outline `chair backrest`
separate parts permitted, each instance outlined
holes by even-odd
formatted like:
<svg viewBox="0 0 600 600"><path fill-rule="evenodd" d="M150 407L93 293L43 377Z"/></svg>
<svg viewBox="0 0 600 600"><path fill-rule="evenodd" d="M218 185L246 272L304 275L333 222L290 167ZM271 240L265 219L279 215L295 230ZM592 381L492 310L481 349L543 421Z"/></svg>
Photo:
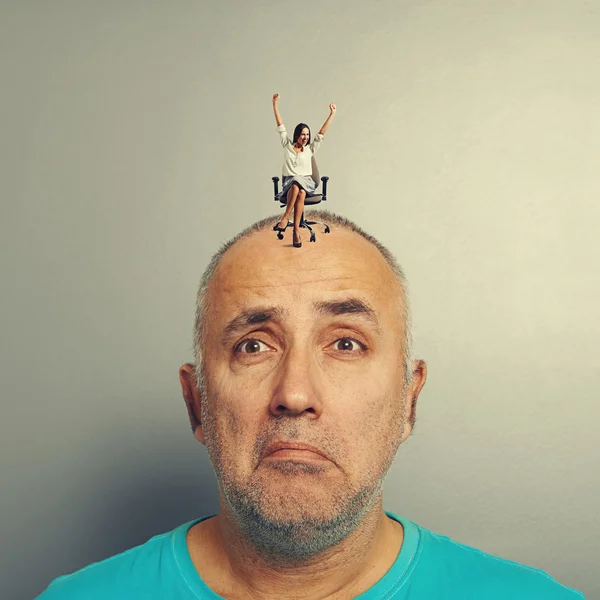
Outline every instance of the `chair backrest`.
<svg viewBox="0 0 600 600"><path fill-rule="evenodd" d="M321 183L320 175L317 163L315 159L314 154L311 158L312 176L317 188L318 188Z"/></svg>

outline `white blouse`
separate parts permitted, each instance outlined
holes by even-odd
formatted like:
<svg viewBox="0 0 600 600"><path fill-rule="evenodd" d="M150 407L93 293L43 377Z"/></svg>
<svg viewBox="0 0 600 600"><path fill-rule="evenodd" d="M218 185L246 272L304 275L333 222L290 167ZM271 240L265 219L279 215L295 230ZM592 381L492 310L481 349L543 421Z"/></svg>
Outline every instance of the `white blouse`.
<svg viewBox="0 0 600 600"><path fill-rule="evenodd" d="M281 143L284 149L284 156L282 170L282 176L293 176L297 175L308 176L312 176L312 166L311 159L318 149L324 136L319 133L315 135L310 144L305 146L302 152L296 153L293 149L293 142L287 135L286 126L283 124L277 127L281 139Z"/></svg>

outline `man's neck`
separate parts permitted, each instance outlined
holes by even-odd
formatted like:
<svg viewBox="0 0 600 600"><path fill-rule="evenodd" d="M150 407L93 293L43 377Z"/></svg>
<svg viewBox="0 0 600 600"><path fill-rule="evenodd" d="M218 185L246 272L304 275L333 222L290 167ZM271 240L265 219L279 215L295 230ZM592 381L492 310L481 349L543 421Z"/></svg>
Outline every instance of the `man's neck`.
<svg viewBox="0 0 600 600"><path fill-rule="evenodd" d="M188 534L188 546L192 560L204 582L218 594L229 599L254 599L267 600L285 598L315 598L332 600L357 596L372 587L390 568L398 555L403 539L403 530L401 525L387 516L380 505L372 510L355 531L336 546L300 564L275 564L263 555L242 535L236 525L224 513L195 525Z"/></svg>

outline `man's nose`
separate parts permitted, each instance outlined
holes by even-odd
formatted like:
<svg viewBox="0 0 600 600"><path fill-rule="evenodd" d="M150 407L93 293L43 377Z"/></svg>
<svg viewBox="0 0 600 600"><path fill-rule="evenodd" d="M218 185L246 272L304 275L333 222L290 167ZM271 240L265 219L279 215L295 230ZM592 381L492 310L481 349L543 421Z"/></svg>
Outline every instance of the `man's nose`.
<svg viewBox="0 0 600 600"><path fill-rule="evenodd" d="M296 347L291 349L278 365L278 371L269 410L275 416L296 416L305 415L311 418L318 418L322 412L322 403L318 383L319 377L317 359L310 350Z"/></svg>

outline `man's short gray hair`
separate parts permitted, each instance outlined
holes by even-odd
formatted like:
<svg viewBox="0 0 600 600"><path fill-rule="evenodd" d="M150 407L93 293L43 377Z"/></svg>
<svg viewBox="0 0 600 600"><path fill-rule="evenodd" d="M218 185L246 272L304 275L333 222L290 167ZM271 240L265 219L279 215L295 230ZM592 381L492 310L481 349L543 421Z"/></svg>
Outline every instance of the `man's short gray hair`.
<svg viewBox="0 0 600 600"><path fill-rule="evenodd" d="M208 310L208 289L215 273L223 257L228 250L239 241L273 226L274 221L279 222L281 216L277 214L260 220L246 228L224 244L212 257L202 276L197 294L195 320L193 335L197 386L204 391L204 365L202 349L206 331L206 318ZM412 342L412 328L411 315L406 278L402 269L391 252L372 236L348 219L325 210L307 210L305 215L307 219L313 219L326 222L334 227L340 227L358 234L377 248L393 272L400 286L402 294L400 316L404 323L404 353L405 383L408 385L412 379L413 369Z"/></svg>

